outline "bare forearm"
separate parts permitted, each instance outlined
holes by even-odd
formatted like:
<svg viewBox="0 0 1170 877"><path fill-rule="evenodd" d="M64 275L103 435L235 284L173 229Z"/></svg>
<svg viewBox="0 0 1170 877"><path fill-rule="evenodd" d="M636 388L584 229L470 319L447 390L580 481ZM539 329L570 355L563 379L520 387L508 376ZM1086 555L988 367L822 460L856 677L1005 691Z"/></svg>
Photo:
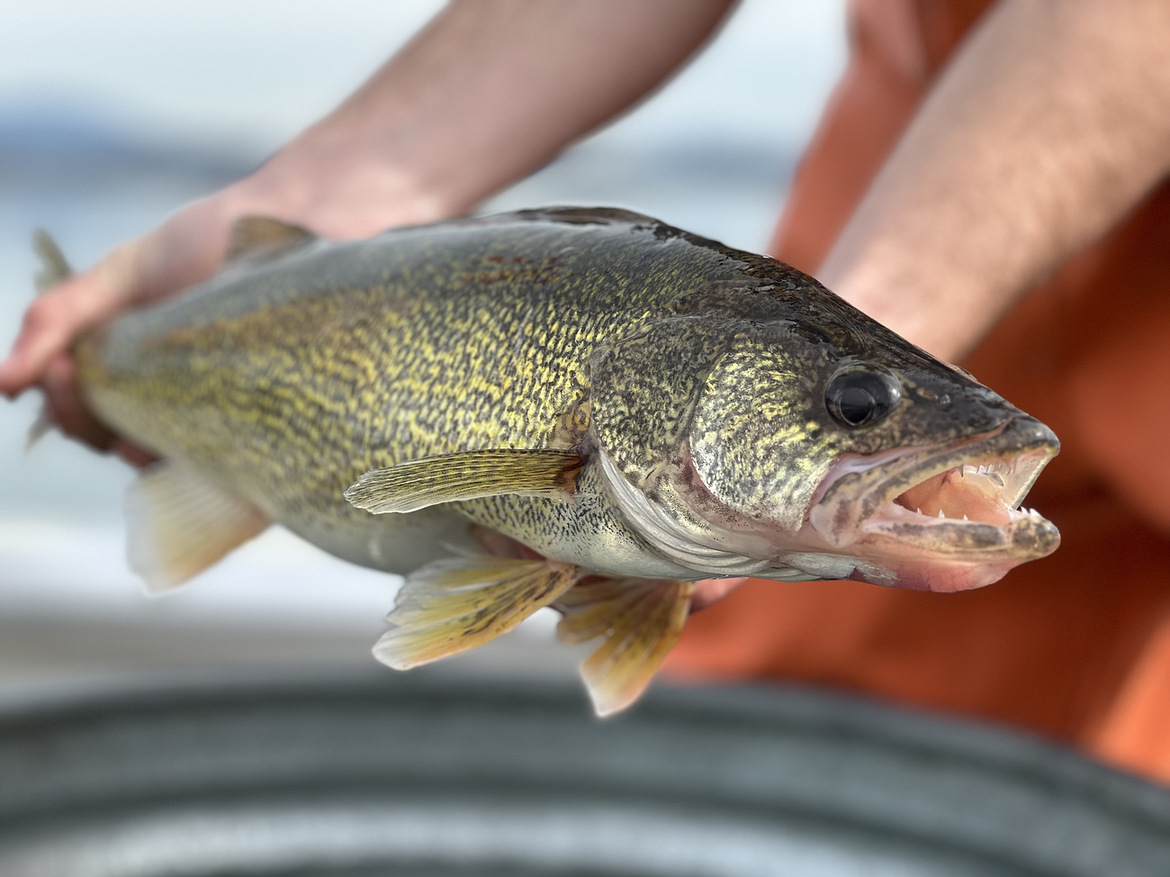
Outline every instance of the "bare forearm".
<svg viewBox="0 0 1170 877"><path fill-rule="evenodd" d="M733 0L592 0L582 3L518 0L461 0L453 3L345 103L282 150L247 186L249 198L284 200L286 215L312 217L315 230L334 237L367 234L393 224L433 220L463 213L500 188L540 167L569 143L628 107L668 77L715 29Z"/></svg>
<svg viewBox="0 0 1170 877"><path fill-rule="evenodd" d="M0 365L0 393L16 395L38 382L46 383L51 400L70 397L73 408L82 411L66 352L73 337L122 309L170 295L211 275L223 261L232 222L247 214L262 214L301 224L321 235L338 239L363 237L395 225L426 222L460 214L508 183L539 167L567 144L629 106L660 83L713 32L733 0L456 0L340 107L282 149L256 173L181 210L156 229L113 250L93 268L46 293L30 308L12 352Z"/></svg>
<svg viewBox="0 0 1170 877"><path fill-rule="evenodd" d="M1170 170L1170 68L1165 51L1170 42L1170 5L1160 0L1007 0L987 17L944 74L823 265L821 279L852 302L938 356L956 360L969 351L1026 289L1118 221Z"/></svg>

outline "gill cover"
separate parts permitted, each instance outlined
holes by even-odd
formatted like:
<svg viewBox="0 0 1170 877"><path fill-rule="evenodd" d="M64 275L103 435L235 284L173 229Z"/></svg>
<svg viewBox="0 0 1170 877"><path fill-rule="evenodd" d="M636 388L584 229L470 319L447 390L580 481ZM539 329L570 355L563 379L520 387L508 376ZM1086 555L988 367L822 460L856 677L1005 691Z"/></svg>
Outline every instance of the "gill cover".
<svg viewBox="0 0 1170 877"><path fill-rule="evenodd" d="M691 457L696 434L697 412L715 374L727 360L730 350L741 341L742 322L735 320L713 323L710 319L686 316L665 319L596 353L592 361L592 415L597 464L611 497L637 532L666 559L708 576L752 575L772 566L770 542L743 524L735 510L724 505L697 476ZM708 438L717 443L718 436L711 430Z"/></svg>

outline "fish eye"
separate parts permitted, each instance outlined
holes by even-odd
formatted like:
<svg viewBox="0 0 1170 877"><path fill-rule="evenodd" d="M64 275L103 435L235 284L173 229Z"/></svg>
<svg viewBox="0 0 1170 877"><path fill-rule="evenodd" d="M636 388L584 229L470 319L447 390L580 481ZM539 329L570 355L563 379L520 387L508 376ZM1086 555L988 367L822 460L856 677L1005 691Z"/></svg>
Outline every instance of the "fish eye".
<svg viewBox="0 0 1170 877"><path fill-rule="evenodd" d="M828 411L835 420L843 426L854 428L873 424L885 418L899 403L901 396L900 387L895 377L887 371L855 366L846 370L840 371L831 378L826 387L825 400Z"/></svg>

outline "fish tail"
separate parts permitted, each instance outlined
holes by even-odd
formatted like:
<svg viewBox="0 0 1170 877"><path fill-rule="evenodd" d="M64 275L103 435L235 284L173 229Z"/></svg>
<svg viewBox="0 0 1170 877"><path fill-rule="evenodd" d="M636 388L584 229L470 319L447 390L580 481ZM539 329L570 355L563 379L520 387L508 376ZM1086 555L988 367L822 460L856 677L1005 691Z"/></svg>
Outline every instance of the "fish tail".
<svg viewBox="0 0 1170 877"><path fill-rule="evenodd" d="M60 248L48 232L38 228L33 232L32 243L34 251L41 260L41 268L33 277L35 290L38 296L71 276L73 272ZM42 404L35 421L29 428L24 448L26 454L53 428L53 421L46 404Z"/></svg>
<svg viewBox="0 0 1170 877"><path fill-rule="evenodd" d="M72 276L74 272L56 242L46 230L37 228L33 233L32 244L34 251L41 260L41 268L34 276L34 284L38 295L53 287Z"/></svg>

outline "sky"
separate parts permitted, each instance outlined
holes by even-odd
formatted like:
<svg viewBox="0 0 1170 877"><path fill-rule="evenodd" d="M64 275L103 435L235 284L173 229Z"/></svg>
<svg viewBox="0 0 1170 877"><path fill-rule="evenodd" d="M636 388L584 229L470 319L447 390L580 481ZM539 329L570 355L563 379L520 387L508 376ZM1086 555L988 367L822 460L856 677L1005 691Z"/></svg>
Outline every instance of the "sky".
<svg viewBox="0 0 1170 877"><path fill-rule="evenodd" d="M301 0L209 0L160 3L147 0L104 0L100 3L62 0L6 0L0 22L0 109L53 102L110 111L124 123L152 136L213 145L236 144L267 153L335 105L443 5L433 0L334 0L324 3ZM727 139L768 147L803 137L816 118L844 58L842 0L746 0L705 54L660 95L609 133L618 142L643 146L669 138Z"/></svg>

